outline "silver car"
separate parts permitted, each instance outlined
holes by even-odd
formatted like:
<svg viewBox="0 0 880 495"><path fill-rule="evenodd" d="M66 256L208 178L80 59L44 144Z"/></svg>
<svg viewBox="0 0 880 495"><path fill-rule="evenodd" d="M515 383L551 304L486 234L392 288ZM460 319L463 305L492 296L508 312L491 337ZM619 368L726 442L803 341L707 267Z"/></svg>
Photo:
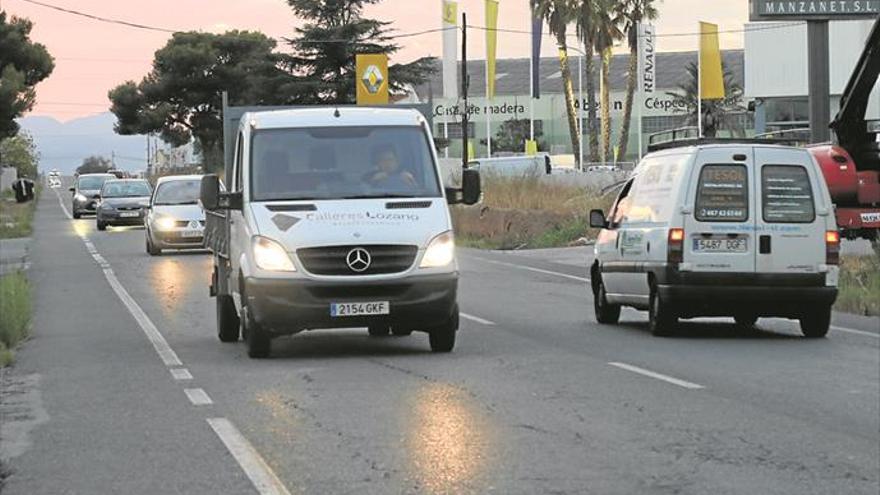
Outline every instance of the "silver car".
<svg viewBox="0 0 880 495"><path fill-rule="evenodd" d="M199 203L202 175L187 175L185 176L170 176L159 178L150 202L149 212L145 220L146 232L146 251L151 255L160 255L163 249L203 249L205 214Z"/></svg>

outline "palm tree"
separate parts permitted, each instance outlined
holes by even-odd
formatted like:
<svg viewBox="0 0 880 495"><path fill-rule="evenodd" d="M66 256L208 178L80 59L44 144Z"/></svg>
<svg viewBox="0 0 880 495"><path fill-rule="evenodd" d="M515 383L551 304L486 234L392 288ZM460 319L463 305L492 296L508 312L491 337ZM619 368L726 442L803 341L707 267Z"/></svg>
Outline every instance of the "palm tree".
<svg viewBox="0 0 880 495"><path fill-rule="evenodd" d="M743 89L736 82L732 73L722 65L725 90L725 98L718 100L703 100L702 104L703 124L703 135L707 137L715 137L718 130L727 129L733 134L740 136L744 135L743 125L735 118L747 110L742 104L743 98ZM687 78L678 84L678 92L667 92L667 95L673 97L673 106L677 111L687 113L684 120L684 125L697 125L697 114L698 68L696 62L691 62L686 66Z"/></svg>
<svg viewBox="0 0 880 495"><path fill-rule="evenodd" d="M571 72L568 58L567 39L568 24L575 20L577 12L576 8L577 2L573 0L530 0L531 7L536 15L544 19L548 24L550 32L555 36L560 58L560 67L563 83L571 141L573 150L579 150L580 131L574 105L574 96ZM575 151L575 161L580 159Z"/></svg>
<svg viewBox="0 0 880 495"><path fill-rule="evenodd" d="M581 0L577 14L577 34L584 47L585 54L584 67L586 79L587 103L587 114L586 129L589 141L589 161L594 162L599 162L599 145L596 109L595 73L593 59L596 41L596 0Z"/></svg>
<svg viewBox="0 0 880 495"><path fill-rule="evenodd" d="M600 99L602 146L602 161L607 161L611 137L610 102L610 65L612 57L612 50L616 41L622 39L623 34L620 28L621 19L615 11L614 6L614 0L596 0L596 8L595 25L596 35L594 48L602 59L600 74L602 84Z"/></svg>
<svg viewBox="0 0 880 495"><path fill-rule="evenodd" d="M623 23L623 31L626 35L630 51L625 104L619 139L619 152L621 157L625 157L627 150L635 89L636 89L638 66L638 48L639 44L638 25L644 20L655 20L659 13L653 4L655 0L620 0L617 7L618 13Z"/></svg>

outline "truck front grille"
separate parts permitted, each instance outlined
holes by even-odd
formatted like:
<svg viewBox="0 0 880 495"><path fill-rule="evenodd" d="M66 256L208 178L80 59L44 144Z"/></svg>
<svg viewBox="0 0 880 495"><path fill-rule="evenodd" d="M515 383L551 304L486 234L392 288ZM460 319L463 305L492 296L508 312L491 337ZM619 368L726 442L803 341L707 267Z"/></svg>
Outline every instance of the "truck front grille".
<svg viewBox="0 0 880 495"><path fill-rule="evenodd" d="M301 263L308 272L318 275L370 275L396 273L405 271L411 267L414 262L418 250L417 246L409 245L348 245L298 249L297 254ZM353 268L349 264L349 254L358 249L363 249L369 256L369 265L361 271L356 270L363 267L364 256L360 257L359 263L355 263Z"/></svg>

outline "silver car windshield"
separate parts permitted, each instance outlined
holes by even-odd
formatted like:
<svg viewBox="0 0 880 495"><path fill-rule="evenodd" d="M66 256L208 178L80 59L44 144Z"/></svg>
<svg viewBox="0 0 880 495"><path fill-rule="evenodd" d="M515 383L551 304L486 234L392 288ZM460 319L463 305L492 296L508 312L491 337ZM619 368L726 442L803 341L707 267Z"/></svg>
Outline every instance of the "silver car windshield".
<svg viewBox="0 0 880 495"><path fill-rule="evenodd" d="M197 204L199 199L201 179L188 179L186 180L176 180L161 183L157 188L153 204L158 205L168 205Z"/></svg>
<svg viewBox="0 0 880 495"><path fill-rule="evenodd" d="M261 130L254 134L251 151L252 199L258 201L275 200L407 197L440 197L441 191L427 137L421 127L349 127Z"/></svg>

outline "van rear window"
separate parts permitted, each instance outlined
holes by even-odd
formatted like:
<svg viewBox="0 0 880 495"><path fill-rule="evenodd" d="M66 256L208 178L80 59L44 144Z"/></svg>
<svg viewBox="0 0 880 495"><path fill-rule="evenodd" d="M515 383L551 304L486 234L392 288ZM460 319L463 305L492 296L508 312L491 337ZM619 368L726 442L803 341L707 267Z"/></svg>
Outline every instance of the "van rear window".
<svg viewBox="0 0 880 495"><path fill-rule="evenodd" d="M738 222L747 221L749 214L748 199L748 185L747 170L744 165L734 164L710 164L703 167L701 171L697 191L695 217L698 221L725 222Z"/></svg>
<svg viewBox="0 0 880 495"><path fill-rule="evenodd" d="M765 165L762 169L762 199L763 221L770 223L811 223L815 218L814 201L808 173L804 167L793 165Z"/></svg>

